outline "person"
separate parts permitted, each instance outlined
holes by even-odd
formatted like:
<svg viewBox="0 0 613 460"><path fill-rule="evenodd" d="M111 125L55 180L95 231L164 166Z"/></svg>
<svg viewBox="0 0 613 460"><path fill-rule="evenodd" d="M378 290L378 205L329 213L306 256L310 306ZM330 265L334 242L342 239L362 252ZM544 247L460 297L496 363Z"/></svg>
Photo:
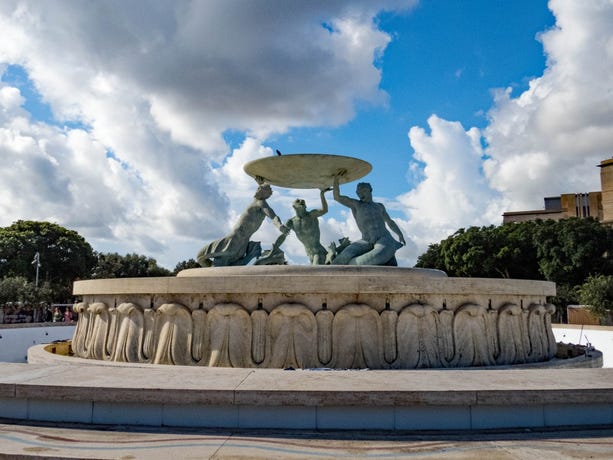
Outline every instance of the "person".
<svg viewBox="0 0 613 460"><path fill-rule="evenodd" d="M283 233L287 233L288 229L284 226L279 218L268 204L266 200L273 194L270 185L258 180L259 185L253 200L240 217L231 234L219 240L212 242L201 249L197 256L197 261L202 267L215 266L227 266L246 265L254 258L260 256L262 252L260 242L250 241L251 236L258 230L266 217L270 218L275 226Z"/></svg>
<svg viewBox="0 0 613 460"><path fill-rule="evenodd" d="M73 322L72 321L72 312L70 307L68 306L67 306L64 312L64 322L69 323Z"/></svg>
<svg viewBox="0 0 613 460"><path fill-rule="evenodd" d="M307 212L305 200L301 199L296 199L293 204L293 207L296 215L287 221L285 225L290 231L293 230L299 240L303 245L310 262L313 265L325 264L327 252L320 242L320 232L318 218L328 212L328 206L325 197L325 189L320 190L321 209L314 209ZM280 236L273 246L278 247L285 238L287 234Z"/></svg>
<svg viewBox="0 0 613 460"><path fill-rule="evenodd" d="M51 322L52 320L53 315L52 311L48 305L47 304L44 308L44 322Z"/></svg>
<svg viewBox="0 0 613 460"><path fill-rule="evenodd" d="M395 252L406 243L403 235L396 223L390 218L383 204L374 202L372 198L372 186L368 183L359 183L356 188L357 200L340 194L339 180L340 174L334 175L333 190L333 197L339 203L350 208L362 236L361 240L351 243L331 261L333 265L396 265ZM399 242L392 237L388 227L398 236Z"/></svg>

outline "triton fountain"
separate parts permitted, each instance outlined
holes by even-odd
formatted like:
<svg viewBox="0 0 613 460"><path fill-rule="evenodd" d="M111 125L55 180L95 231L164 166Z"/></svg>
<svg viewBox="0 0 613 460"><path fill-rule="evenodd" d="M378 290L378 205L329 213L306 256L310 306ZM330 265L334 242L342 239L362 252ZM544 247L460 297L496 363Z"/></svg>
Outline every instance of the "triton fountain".
<svg viewBox="0 0 613 460"><path fill-rule="evenodd" d="M551 316L555 309L546 299L556 294L554 282L506 279L453 278L440 271L396 266L395 252L405 242L402 233L381 204L372 202L370 184L358 184L358 200L341 195L339 186L356 180L371 172L370 163L346 156L320 154L293 154L265 158L248 163L243 169L259 183L258 193L231 234L204 247L198 258L203 268L183 270L175 277L75 281L74 294L83 300L73 308L80 315L71 346L77 357L116 362L257 368L405 369L511 365L550 361L558 348L551 330ZM321 253L317 218L305 211L304 202L295 204L297 220L283 224L266 202L271 192L270 186L321 190L323 213L328 208L323 194L332 186L334 198L351 209L363 237L361 241L332 245L325 258ZM285 265L281 245L288 231L303 232L305 248L313 247L309 266ZM266 217L270 217L282 233L271 250L262 252L260 244L249 239Z"/></svg>

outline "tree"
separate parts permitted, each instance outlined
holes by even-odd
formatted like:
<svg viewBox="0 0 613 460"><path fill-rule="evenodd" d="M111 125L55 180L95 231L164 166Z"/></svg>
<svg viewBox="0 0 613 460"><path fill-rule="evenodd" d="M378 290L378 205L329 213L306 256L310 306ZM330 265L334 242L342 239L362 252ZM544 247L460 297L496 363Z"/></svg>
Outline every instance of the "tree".
<svg viewBox="0 0 613 460"><path fill-rule="evenodd" d="M416 266L442 269L452 276L521 278L526 279L546 279L568 287L568 294L591 274L613 274L613 261L607 256L613 252L613 230L591 218L585 219L572 218L558 221L532 221L508 224L498 226L462 228L436 245L431 245L426 253L418 258Z"/></svg>
<svg viewBox="0 0 613 460"><path fill-rule="evenodd" d="M500 239L495 226L487 227L471 227L466 230L460 229L451 237L441 243L445 262L450 274L454 276L483 277L504 277L506 273L505 268L498 259L503 243Z"/></svg>
<svg viewBox="0 0 613 460"><path fill-rule="evenodd" d="M600 223L592 218L570 218L557 221L542 221L535 229L534 238L539 268L545 279L574 286L582 284L589 275L602 274L608 275L613 273L612 261L608 256L613 248L613 234L611 228Z"/></svg>
<svg viewBox="0 0 613 460"><path fill-rule="evenodd" d="M423 255L419 257L416 266L441 269L447 272L451 276L537 279L542 277L538 271L538 265L532 239L532 222L524 225L513 225L463 228L438 244L431 245Z"/></svg>
<svg viewBox="0 0 613 460"><path fill-rule="evenodd" d="M496 227L500 243L499 251L496 255L498 270L503 273L505 278L528 279L542 279L542 275L539 270L538 259L533 236L535 232L535 228L539 225L538 221L529 221L519 224L509 224Z"/></svg>
<svg viewBox="0 0 613 460"><path fill-rule="evenodd" d="M46 282L37 288L34 282L30 282L24 277L7 277L0 280L0 304L11 302L24 302L32 304L43 302L50 302L54 300L55 293L51 288L50 284Z"/></svg>
<svg viewBox="0 0 613 460"><path fill-rule="evenodd" d="M428 268L442 270L446 269L445 261L442 252L441 243L434 243L429 245L425 253L421 254L418 258L415 266L422 268Z"/></svg>
<svg viewBox="0 0 613 460"><path fill-rule="evenodd" d="M30 281L35 281L36 268L33 262L36 252L40 255L40 267L39 278L41 283L47 281L53 286L70 286L75 279L84 278L88 276L96 260L92 249L85 239L76 232L65 228L53 223L20 220L7 227L0 228L0 278L11 277L23 277Z"/></svg>
<svg viewBox="0 0 613 460"><path fill-rule="evenodd" d="M115 278L167 276L171 274L170 271L158 265L156 260L152 258L134 253L127 254L123 256L116 253L97 253L97 262L91 273L91 278Z"/></svg>
<svg viewBox="0 0 613 460"><path fill-rule="evenodd" d="M579 296L581 304L589 306L591 312L602 319L613 312L613 276L600 274L602 275L589 276L579 289Z"/></svg>
<svg viewBox="0 0 613 460"><path fill-rule="evenodd" d="M564 323L568 321L567 314L567 306L580 303L579 296L579 290L580 286L575 286L562 283L556 283L556 296L551 297L548 301L556 306L556 313L557 317L556 322Z"/></svg>
<svg viewBox="0 0 613 460"><path fill-rule="evenodd" d="M191 257L190 259L179 262L175 267L172 273L174 275L178 274L181 271L186 269L197 268L201 268L200 264L195 260Z"/></svg>

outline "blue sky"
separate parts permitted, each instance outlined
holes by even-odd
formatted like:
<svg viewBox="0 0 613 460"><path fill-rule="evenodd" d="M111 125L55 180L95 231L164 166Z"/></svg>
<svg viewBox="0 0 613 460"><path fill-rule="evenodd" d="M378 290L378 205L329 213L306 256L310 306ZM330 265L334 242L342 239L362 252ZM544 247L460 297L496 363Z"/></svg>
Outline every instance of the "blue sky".
<svg viewBox="0 0 613 460"><path fill-rule="evenodd" d="M554 25L554 18L545 1L534 0L504 1L477 0L465 2L435 0L422 2L413 10L403 13L382 13L377 19L380 28L393 38L378 63L382 73L379 87L389 94L388 105L373 107L363 106L354 118L342 126L331 128L321 127L291 131L290 136L278 136L273 143L283 152L338 152L366 159L375 165L370 179L377 184L377 192L384 196L392 196L398 192L399 184L405 188L406 171L399 167L400 161L406 161L412 154L407 138L407 127L423 124L431 114L447 119L461 121L466 128L473 126L481 128L487 124L486 113L492 104L491 89L510 87L518 93L526 89L530 79L542 74L545 67L543 48L536 36Z"/></svg>
<svg viewBox="0 0 613 460"><path fill-rule="evenodd" d="M142 252L168 267L195 255L202 245L227 233L252 195L255 183L242 172L242 164L280 150L285 153L331 153L353 156L369 161L374 169L365 179L372 183L376 200L384 202L410 243L397 254L402 264L411 266L428 245L465 226L499 224L504 210L541 209L543 196L599 189L597 163L613 154L613 4L610 0L418 1L413 0L284 2L214 1L200 3L102 2L92 5L60 0L44 2L4 1L0 6L0 163L0 226L18 219L51 220L80 232L98 251ZM331 201L330 212L321 219L323 245L343 236L360 236L348 210ZM310 207L318 206L317 192L276 189L270 203L283 220L292 216L291 203L296 196L305 197ZM293 236L283 245L290 263L305 263L304 250ZM255 236L267 248L279 233L267 222ZM353 195L355 186L347 184L342 193Z"/></svg>

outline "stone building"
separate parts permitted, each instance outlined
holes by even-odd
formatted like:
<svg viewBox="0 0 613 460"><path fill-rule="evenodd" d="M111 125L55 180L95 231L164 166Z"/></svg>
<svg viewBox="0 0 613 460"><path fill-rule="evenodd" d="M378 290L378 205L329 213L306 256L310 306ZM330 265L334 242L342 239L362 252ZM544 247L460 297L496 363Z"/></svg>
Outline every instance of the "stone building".
<svg viewBox="0 0 613 460"><path fill-rule="evenodd" d="M603 160L600 164L601 191L595 191L587 193L570 193L544 198L544 209L538 210L507 212L503 213L503 223L519 222L540 219L549 219L558 220L571 217L593 217L604 223L613 224L613 159Z"/></svg>

